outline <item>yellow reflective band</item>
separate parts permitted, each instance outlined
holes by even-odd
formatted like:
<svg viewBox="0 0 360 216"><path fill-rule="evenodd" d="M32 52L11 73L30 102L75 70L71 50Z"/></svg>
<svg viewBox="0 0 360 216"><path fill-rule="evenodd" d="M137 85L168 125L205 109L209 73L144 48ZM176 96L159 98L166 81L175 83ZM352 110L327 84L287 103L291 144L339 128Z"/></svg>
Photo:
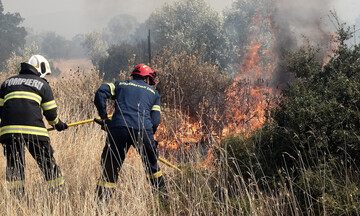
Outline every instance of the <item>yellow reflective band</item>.
<svg viewBox="0 0 360 216"><path fill-rule="evenodd" d="M21 180L19 181L8 181L7 184L7 188L10 189L14 189L23 188L25 185L25 180Z"/></svg>
<svg viewBox="0 0 360 216"><path fill-rule="evenodd" d="M36 101L39 105L40 105L42 98L38 95L34 93L23 91L15 91L10 93L6 95L5 95L4 99L4 103L6 103L6 101L11 99L18 98L16 99L22 98Z"/></svg>
<svg viewBox="0 0 360 216"><path fill-rule="evenodd" d="M1 131L0 136L4 135L5 134L13 133L26 134L39 135L48 137L48 133L46 128L30 126L20 125L9 125L7 126L1 127L0 130Z"/></svg>
<svg viewBox="0 0 360 216"><path fill-rule="evenodd" d="M153 93L154 95L155 93L155 91L151 88L147 86L138 85L133 83L131 83L119 82L119 85L132 86L142 88L147 90Z"/></svg>
<svg viewBox="0 0 360 216"><path fill-rule="evenodd" d="M108 188L115 188L116 187L116 183L108 182L100 180L99 180L97 185L100 186Z"/></svg>
<svg viewBox="0 0 360 216"><path fill-rule="evenodd" d="M55 125L59 122L59 118L57 116L54 120L50 121L47 122L51 125Z"/></svg>
<svg viewBox="0 0 360 216"><path fill-rule="evenodd" d="M4 99L2 98L0 98L0 106L4 106Z"/></svg>
<svg viewBox="0 0 360 216"><path fill-rule="evenodd" d="M32 65L36 68L39 68L40 64L39 66L39 61L36 56L34 56L36 60L36 65Z"/></svg>
<svg viewBox="0 0 360 216"><path fill-rule="evenodd" d="M112 83L107 83L107 85L109 85L111 91L111 95L114 96L115 94L115 85Z"/></svg>
<svg viewBox="0 0 360 216"><path fill-rule="evenodd" d="M153 111L157 111L161 112L161 109L159 105L154 105L152 108Z"/></svg>
<svg viewBox="0 0 360 216"><path fill-rule="evenodd" d="M65 180L63 176L60 177L52 180L47 181L46 183L48 184L49 188L51 188L59 186L64 184L65 182Z"/></svg>
<svg viewBox="0 0 360 216"><path fill-rule="evenodd" d="M158 178L162 176L162 171L161 170L151 175L149 175L150 180L151 179L155 179Z"/></svg>
<svg viewBox="0 0 360 216"><path fill-rule="evenodd" d="M55 100L53 100L45 103L43 103L41 105L42 109L45 111L58 107L57 106L55 102Z"/></svg>

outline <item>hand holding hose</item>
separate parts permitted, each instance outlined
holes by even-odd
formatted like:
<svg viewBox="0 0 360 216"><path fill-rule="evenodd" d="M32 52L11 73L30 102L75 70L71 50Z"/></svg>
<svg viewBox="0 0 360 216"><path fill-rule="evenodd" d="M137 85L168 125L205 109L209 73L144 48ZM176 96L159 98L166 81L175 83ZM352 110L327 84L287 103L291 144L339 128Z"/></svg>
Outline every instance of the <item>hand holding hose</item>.
<svg viewBox="0 0 360 216"><path fill-rule="evenodd" d="M62 131L68 128L68 125L67 124L63 122L59 119L58 123L54 125L54 128L58 131Z"/></svg>

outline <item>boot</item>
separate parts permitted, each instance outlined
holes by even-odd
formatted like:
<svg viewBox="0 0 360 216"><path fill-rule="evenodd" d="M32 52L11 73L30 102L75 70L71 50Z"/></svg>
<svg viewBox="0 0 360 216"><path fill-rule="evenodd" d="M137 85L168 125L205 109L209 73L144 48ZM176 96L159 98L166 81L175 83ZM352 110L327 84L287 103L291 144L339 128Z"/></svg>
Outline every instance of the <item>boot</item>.
<svg viewBox="0 0 360 216"><path fill-rule="evenodd" d="M98 206L107 205L112 195L115 191L115 188L110 188L99 186L96 187L96 192L97 196L96 201L98 205Z"/></svg>

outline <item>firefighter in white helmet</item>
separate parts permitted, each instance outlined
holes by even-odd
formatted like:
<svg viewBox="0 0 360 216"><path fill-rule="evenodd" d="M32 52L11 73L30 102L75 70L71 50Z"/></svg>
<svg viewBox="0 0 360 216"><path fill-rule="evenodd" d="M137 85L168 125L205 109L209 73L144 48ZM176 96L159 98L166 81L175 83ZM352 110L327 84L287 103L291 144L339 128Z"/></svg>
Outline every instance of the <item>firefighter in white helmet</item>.
<svg viewBox="0 0 360 216"><path fill-rule="evenodd" d="M67 129L67 124L61 121L57 114L57 106L54 99L52 90L48 83L44 78L46 75L51 73L49 62L42 55L33 55L28 62L21 63L21 69L19 74L5 80L1 86L0 95L0 116L1 120L0 129L0 140L4 149L4 154L7 160L6 176L7 184L9 191L17 195L23 196L25 192L24 188L25 182L25 175L24 171L25 161L25 146L36 161L44 176L49 188L54 191L62 186L65 181L55 160L53 154L54 151L50 144L49 136L43 121L43 114L46 119L56 130L61 131Z"/></svg>

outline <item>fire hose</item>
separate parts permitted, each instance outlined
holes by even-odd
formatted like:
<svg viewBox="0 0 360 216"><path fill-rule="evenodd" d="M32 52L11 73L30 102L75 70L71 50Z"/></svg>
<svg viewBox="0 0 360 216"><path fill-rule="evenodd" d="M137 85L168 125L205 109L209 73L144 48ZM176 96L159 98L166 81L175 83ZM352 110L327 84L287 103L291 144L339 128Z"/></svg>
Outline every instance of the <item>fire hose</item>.
<svg viewBox="0 0 360 216"><path fill-rule="evenodd" d="M74 126L88 123L96 121L94 120L97 119L101 119L99 118L93 118L95 119L90 119L82 121L71 123L67 124L68 127L70 127ZM168 166L173 168L180 172L182 171L181 169L172 164L168 161L163 158L159 157L159 161L163 163ZM56 129L53 128L48 128L47 131L52 131ZM108 118L111 118L112 116L113 115L108 115Z"/></svg>

